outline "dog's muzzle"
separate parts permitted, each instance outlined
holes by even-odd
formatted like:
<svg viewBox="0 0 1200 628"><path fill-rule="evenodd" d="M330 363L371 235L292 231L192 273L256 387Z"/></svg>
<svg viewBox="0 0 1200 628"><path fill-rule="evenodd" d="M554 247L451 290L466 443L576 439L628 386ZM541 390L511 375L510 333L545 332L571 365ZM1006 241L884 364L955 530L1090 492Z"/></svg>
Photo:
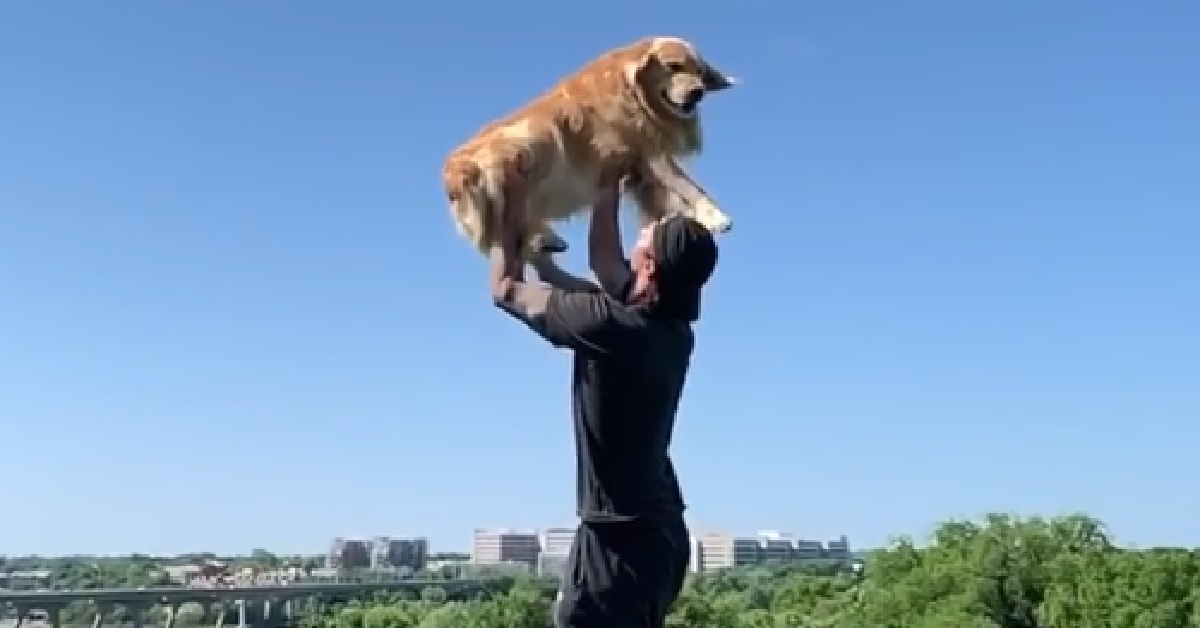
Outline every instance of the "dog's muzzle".
<svg viewBox="0 0 1200 628"><path fill-rule="evenodd" d="M681 110L688 113L693 113L703 99L705 95L705 90L698 87L688 91L683 102L680 105Z"/></svg>

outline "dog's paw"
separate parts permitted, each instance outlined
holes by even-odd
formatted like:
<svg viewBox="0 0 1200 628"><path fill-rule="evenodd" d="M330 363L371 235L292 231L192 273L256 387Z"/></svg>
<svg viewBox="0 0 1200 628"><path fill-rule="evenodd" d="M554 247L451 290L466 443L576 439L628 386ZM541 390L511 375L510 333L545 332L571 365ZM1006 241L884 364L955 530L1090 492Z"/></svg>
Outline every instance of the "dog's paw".
<svg viewBox="0 0 1200 628"><path fill-rule="evenodd" d="M718 234L726 233L732 229L733 221L711 200L707 198L703 198L693 209L690 216L712 232Z"/></svg>
<svg viewBox="0 0 1200 628"><path fill-rule="evenodd" d="M559 254L567 251L569 247L568 243L561 237L553 233L535 235L531 240L529 244L530 251L534 254Z"/></svg>

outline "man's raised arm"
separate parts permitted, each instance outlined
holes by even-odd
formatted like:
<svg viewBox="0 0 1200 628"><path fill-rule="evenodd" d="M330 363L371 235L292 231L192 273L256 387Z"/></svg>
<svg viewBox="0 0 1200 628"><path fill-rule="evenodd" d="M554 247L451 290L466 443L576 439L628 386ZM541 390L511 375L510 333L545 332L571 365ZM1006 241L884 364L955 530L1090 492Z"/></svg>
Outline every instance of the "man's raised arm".
<svg viewBox="0 0 1200 628"><path fill-rule="evenodd" d="M629 265L623 253L619 224L619 214L620 191L619 184L602 190L593 206L588 241L589 268L602 288L611 295L621 297L625 291L631 275Z"/></svg>
<svg viewBox="0 0 1200 628"><path fill-rule="evenodd" d="M503 219L499 237L500 243L490 251L491 279L490 284L493 300L497 306L522 322L541 337L557 347L604 354L620 351L629 341L630 336L619 312L614 311L611 299L598 291L571 292L525 281L523 270L524 263L520 256L519 237L520 226Z"/></svg>
<svg viewBox="0 0 1200 628"><path fill-rule="evenodd" d="M544 283L567 292L596 292L601 288L591 281L574 275L563 269L558 265L550 254L537 254L530 260L530 264L535 271L539 280Z"/></svg>

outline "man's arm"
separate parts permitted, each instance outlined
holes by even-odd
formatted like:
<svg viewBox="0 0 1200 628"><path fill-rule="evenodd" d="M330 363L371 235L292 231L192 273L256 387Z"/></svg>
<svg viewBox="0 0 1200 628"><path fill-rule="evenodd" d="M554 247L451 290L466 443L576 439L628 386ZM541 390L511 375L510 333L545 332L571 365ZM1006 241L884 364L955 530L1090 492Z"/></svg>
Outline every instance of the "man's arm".
<svg viewBox="0 0 1200 628"><path fill-rule="evenodd" d="M619 214L620 191L619 184L603 189L593 206L588 243L589 267L601 287L609 294L622 297L631 276L631 272L622 248L618 212Z"/></svg>
<svg viewBox="0 0 1200 628"><path fill-rule="evenodd" d="M622 352L634 342L635 322L627 321L611 298L599 292L566 292L555 288L525 283L514 283L510 293L496 300L496 305L524 324L542 338L558 348L567 348L593 354L612 355Z"/></svg>
<svg viewBox="0 0 1200 628"><path fill-rule="evenodd" d="M519 247L519 226L512 224L510 220L502 220L498 244L490 253L491 275L491 292L496 305L525 324L543 338L559 347L605 354L619 351L630 336L609 298L599 292L570 292L525 281Z"/></svg>
<svg viewBox="0 0 1200 628"><path fill-rule="evenodd" d="M539 280L551 286L567 292L596 292L601 288L591 281L574 275L564 270L558 266L550 254L539 254L529 261L535 271Z"/></svg>

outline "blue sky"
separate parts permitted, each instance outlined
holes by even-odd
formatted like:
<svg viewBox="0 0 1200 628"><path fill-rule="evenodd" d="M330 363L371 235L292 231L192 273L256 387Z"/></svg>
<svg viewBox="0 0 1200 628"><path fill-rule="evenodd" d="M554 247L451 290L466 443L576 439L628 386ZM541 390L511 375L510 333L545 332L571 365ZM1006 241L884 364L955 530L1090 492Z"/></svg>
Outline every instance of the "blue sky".
<svg viewBox="0 0 1200 628"><path fill-rule="evenodd" d="M490 119L511 110L601 51L648 34L684 34L744 85L707 102L708 151L692 168L737 220L710 292L674 448L695 528L750 532L765 527L870 546L897 532L923 534L940 518L989 512L1092 512L1129 542L1199 544L1200 334L1200 84L1195 79L1200 3L1060 0L1053 2L641 2L613 0L605 4L273 0L146 2L5 2L0 7L0 441L4 456L0 553L235 551L322 551L334 535L426 535L440 549L465 549L474 526L544 526L573 521L573 468L568 399L569 362L490 306L484 263L452 229L438 176L444 154Z"/></svg>

